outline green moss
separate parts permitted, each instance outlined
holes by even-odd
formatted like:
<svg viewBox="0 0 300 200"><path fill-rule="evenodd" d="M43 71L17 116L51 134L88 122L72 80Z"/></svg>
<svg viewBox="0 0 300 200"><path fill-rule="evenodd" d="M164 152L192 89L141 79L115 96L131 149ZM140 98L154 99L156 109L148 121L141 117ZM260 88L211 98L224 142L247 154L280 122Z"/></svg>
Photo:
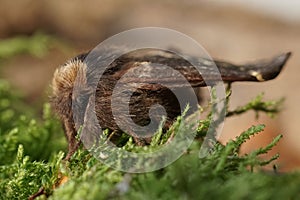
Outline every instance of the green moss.
<svg viewBox="0 0 300 200"><path fill-rule="evenodd" d="M195 140L186 154L169 166L159 171L142 174L129 174L111 169L94 158L86 151L82 149L77 152L69 162L62 162L63 154L60 150L64 149L66 145L60 125L56 118L50 112L49 104L45 104L42 121L38 119L30 108L24 109L24 106L15 106L23 103L20 97L12 93L8 84L2 81L0 85L2 103L0 108L1 116L6 116L1 118L0 179L0 187L1 199L25 199L36 192L42 187L49 199L142 199L247 199L297 199L300 195L299 185L300 181L300 173L278 174L274 172L268 173L260 171L260 167L269 164L279 156L277 154L269 160L262 160L259 156L268 152L274 147L282 136L277 137L267 146L256 150L246 155L239 155L240 148L243 143L264 129L264 125L252 126L235 139L230 141L225 146L217 142L213 150L207 157L199 158L200 140ZM156 148L169 139L158 131L154 141L148 148ZM145 151L145 148L135 147L130 140L124 147L136 151ZM206 123L201 123L198 129L200 139L205 136ZM266 108L260 111L271 110L266 107L272 105L260 99L259 104ZM67 177L68 181L62 185L58 185L62 176ZM46 195L41 195L38 199L45 199ZM201 122L210 122L209 117ZM179 123L174 123L173 131ZM254 102L246 105L256 105ZM247 110L253 110L248 106ZM277 111L275 107L271 111ZM171 133L166 135L170 137Z"/></svg>
<svg viewBox="0 0 300 200"><path fill-rule="evenodd" d="M0 61L3 59L8 59L16 55L21 54L29 54L34 56L41 57L45 55L49 50L52 47L57 46L57 40L49 35L41 33L42 32L38 32L31 36L26 36L22 35L15 37L1 40L0 43Z"/></svg>
<svg viewBox="0 0 300 200"><path fill-rule="evenodd" d="M60 122L51 114L49 104L45 104L42 119L35 117L35 111L27 106L22 102L21 97L13 92L14 90L9 86L7 82L0 80L0 146L0 165L11 163L16 155L18 146L20 144L24 145L25 154L29 156L31 160L48 160L53 153L66 149L66 143Z"/></svg>

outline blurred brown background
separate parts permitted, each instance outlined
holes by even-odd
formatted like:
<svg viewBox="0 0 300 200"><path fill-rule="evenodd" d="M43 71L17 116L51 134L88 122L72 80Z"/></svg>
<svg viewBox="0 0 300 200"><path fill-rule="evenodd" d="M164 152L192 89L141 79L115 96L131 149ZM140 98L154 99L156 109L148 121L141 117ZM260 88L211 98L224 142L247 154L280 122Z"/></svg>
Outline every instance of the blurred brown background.
<svg viewBox="0 0 300 200"><path fill-rule="evenodd" d="M286 1L270 0L262 2L258 1L248 1L244 3L235 0L225 1L192 1L185 3L179 0L151 1L135 0L111 1L107 0L67 1L54 0L50 1L40 0L0 0L0 38L4 39L18 35L31 35L38 31L53 35L59 39L68 48L53 48L44 56L40 58L26 55L20 55L15 58L4 61L0 76L8 80L17 88L24 92L29 101L36 102L46 101L48 87L53 73L56 67L75 55L85 50L92 48L107 37L125 30L137 27L156 26L174 29L188 35L198 41L209 53L213 57L237 63L271 57L282 52L292 51L293 55L283 72L278 78L270 82L262 83L238 83L233 85L233 93L231 103L232 108L244 104L261 92L265 92L267 99L286 98L284 109L278 117L272 120L265 116L256 121L253 112L236 118L231 118L226 121L221 141L225 142L249 127L253 124L263 123L267 125L266 131L256 137L244 146L245 152L268 143L275 136L280 133L284 134L284 138L273 152L281 152L279 167L283 170L291 170L300 166L300 127L298 127L300 108L300 95L298 89L300 85L299 74L300 54L300 13L300 5L296 0Z"/></svg>

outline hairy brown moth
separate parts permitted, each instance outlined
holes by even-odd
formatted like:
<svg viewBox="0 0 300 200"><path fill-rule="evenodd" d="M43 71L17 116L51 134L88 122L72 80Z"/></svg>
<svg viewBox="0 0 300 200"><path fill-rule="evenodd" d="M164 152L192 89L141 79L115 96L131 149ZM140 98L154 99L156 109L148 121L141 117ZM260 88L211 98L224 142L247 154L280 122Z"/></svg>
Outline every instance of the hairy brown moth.
<svg viewBox="0 0 300 200"><path fill-rule="evenodd" d="M158 83L165 82L171 87L184 92L186 88L191 86L195 88L213 85L217 78L221 75L222 80L229 83L237 81L252 81L256 82L267 81L275 78L281 71L291 53L285 53L268 60L241 65L235 65L231 63L194 57L192 58L201 65L201 74L197 71L193 65L181 57L169 51L153 49L147 49L135 51L121 56L117 58L106 68L100 79L97 73L97 67L101 67L101 63L97 62L99 56L110 57L114 55L115 49L108 49L100 54L89 56L92 63L88 63L85 59L89 53L82 54L70 60L60 67L55 71L52 83L53 91L51 97L52 106L61 119L64 127L69 146L66 159L70 158L72 154L76 151L80 143L76 138L78 128L85 123L88 130L93 131L93 124L99 123L103 129L110 129L116 133L122 131L115 122L112 114L111 101L111 97L116 83L121 80L123 84L133 85L142 83L142 87L138 87L132 94L128 104L130 112L130 117L137 125L144 126L149 123L149 110L152 105L157 104L162 105L165 109L167 113L165 128L168 128L181 113L176 97L169 88L164 87ZM153 67L158 65L167 66L177 71L185 77L189 84L187 85L176 78L169 74L168 78L160 73L156 73ZM133 131L126 132L134 138L136 143L140 145L145 145L149 141L146 139L142 139ZM137 76L120 78L130 70ZM72 101L77 101L80 108L76 109L72 109ZM216 65L220 73L219 75L211 69L212 65ZM97 119L90 118L90 113L96 112ZM74 114L80 118L74 122ZM96 85L96 92L90 89ZM123 125L126 126L127 121L123 120ZM119 106L120 111L126 108ZM157 118L158 124L161 118ZM204 81L203 76L207 79Z"/></svg>

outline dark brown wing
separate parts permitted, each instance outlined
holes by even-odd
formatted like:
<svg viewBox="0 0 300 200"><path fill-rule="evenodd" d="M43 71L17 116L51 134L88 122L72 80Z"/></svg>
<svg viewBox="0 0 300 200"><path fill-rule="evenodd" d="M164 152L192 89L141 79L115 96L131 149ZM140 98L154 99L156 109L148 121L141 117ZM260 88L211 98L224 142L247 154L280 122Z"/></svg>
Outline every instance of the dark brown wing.
<svg viewBox="0 0 300 200"><path fill-rule="evenodd" d="M242 65L233 65L228 63L216 61L215 62L219 69L222 76L222 79L227 82L242 81L258 81L258 82L271 80L277 77L283 68L283 67L291 55L290 51L289 53L284 53L273 58L268 60L263 60L252 63L250 63Z"/></svg>
<svg viewBox="0 0 300 200"><path fill-rule="evenodd" d="M141 50L124 55L116 59L108 68L104 76L111 76L118 80L122 77L121 83L140 83L149 84L149 90L156 83L168 83L169 86L174 87L183 87L187 83L182 79L178 78L176 74L178 72L183 75L188 82L194 87L199 87L208 85L212 85L221 78L224 82L247 81L252 81L256 82L267 81L275 78L281 71L291 54L290 52L282 54L271 59L267 60L262 60L242 65L237 65L216 60L211 60L202 58L190 57L187 60L171 52L159 50L148 50ZM130 71L130 75L124 76L124 75Z"/></svg>

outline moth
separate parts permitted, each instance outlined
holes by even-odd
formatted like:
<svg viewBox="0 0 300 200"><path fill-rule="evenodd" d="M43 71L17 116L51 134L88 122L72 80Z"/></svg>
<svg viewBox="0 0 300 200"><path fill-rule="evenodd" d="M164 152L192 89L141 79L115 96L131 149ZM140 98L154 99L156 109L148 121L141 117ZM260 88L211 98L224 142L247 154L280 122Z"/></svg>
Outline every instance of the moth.
<svg viewBox="0 0 300 200"><path fill-rule="evenodd" d="M116 133L124 131L120 127L115 121L112 108L112 95L114 102L122 102L123 95L114 95L114 89L120 81L124 87L120 93L130 95L127 105L122 104L114 108L119 115L125 115L123 110L129 109L127 116L123 116L124 120L120 122L122 127L127 127L130 123L126 119L132 120L136 124L142 127L148 125L151 120L158 124L161 119L159 116L153 120L149 118L149 111L153 105L159 105L163 106L166 112L166 117L165 128L168 128L182 112L178 100L172 91L179 90L185 95L189 95L186 88L190 87L195 88L213 85L221 77L224 82L229 83L240 81L247 81L260 82L274 79L281 71L291 54L290 52L279 55L271 59L258 61L241 65L237 65L224 61L206 59L187 55L200 66L200 72L188 61L182 57L168 50L148 49L138 50L116 57L116 48L108 48L99 52L89 52L81 54L70 60L56 69L52 82L52 93L50 99L53 108L60 118L62 122L68 143L68 153L65 159L69 159L79 147L80 143L76 138L78 130L83 124L87 128L85 129L92 132L96 130L95 124L100 124L102 129L108 129ZM135 142L139 145L144 145L149 142L149 138L142 138L133 130L129 129L125 132L134 137ZM113 58L113 62L106 66L102 66L103 60ZM176 71L188 82L183 81L174 75ZM214 64L219 71L211 70ZM127 72L131 72L132 76L126 76ZM93 112L97 118L90 117ZM160 70L166 68L166 73ZM73 106L75 101L77 107ZM99 69L104 69L99 73Z"/></svg>

